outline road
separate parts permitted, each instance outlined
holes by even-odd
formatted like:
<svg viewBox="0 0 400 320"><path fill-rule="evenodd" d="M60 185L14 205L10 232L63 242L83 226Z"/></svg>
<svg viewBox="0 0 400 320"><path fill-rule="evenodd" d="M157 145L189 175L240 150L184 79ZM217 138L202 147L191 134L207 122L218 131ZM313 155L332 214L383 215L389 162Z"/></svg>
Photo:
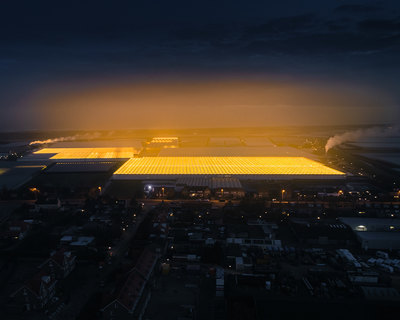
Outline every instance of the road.
<svg viewBox="0 0 400 320"><path fill-rule="evenodd" d="M230 202L228 200L222 202L218 200L211 200L207 201L203 200L180 200L158 199L139 199L137 200L140 204L140 202L144 204L144 208L146 208L150 210L152 206L156 206L161 204L162 203L173 205L174 204L193 204L204 205L208 204L213 206L214 207L223 207ZM236 205L240 203L240 200L232 200L230 201L232 204Z"/></svg>

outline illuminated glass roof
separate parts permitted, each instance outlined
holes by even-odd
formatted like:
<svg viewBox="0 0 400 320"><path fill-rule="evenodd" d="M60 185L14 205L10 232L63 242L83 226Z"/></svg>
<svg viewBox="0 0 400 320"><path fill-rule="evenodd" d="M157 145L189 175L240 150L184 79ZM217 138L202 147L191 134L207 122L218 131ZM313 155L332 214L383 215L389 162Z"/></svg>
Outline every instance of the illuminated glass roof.
<svg viewBox="0 0 400 320"><path fill-rule="evenodd" d="M49 159L116 159L120 158L125 159L134 157L139 152L135 148L129 147L114 147L112 148L45 148L35 152L35 154L56 154Z"/></svg>
<svg viewBox="0 0 400 320"><path fill-rule="evenodd" d="M344 176L344 173L328 167L318 162L302 157L147 157L143 158L131 158L113 174L118 175L327 175Z"/></svg>

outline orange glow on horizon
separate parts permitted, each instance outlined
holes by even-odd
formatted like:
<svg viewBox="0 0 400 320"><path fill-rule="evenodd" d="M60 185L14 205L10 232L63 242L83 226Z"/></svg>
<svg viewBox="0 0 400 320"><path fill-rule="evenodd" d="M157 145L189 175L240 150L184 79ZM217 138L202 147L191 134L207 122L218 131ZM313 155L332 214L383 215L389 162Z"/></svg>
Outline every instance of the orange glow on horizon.
<svg viewBox="0 0 400 320"><path fill-rule="evenodd" d="M371 119L379 119L382 115L381 105L391 105L392 99L375 90L343 83L337 84L306 83L305 81L286 81L254 79L247 79L243 76L242 80L234 79L201 80L195 81L163 80L101 84L91 83L76 83L45 88L32 99L38 110L36 114L45 128L96 130L100 128L109 129L201 128L271 126L330 124L345 124L348 119L355 119L361 123Z"/></svg>

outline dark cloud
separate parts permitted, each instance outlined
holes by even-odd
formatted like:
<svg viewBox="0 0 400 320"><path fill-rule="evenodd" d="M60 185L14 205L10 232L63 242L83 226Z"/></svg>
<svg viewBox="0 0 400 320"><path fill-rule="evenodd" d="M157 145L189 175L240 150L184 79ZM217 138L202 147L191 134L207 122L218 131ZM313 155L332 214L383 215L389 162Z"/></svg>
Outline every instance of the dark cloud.
<svg viewBox="0 0 400 320"><path fill-rule="evenodd" d="M248 28L245 36L248 35L252 36L259 35L266 35L284 33L294 33L308 30L314 27L319 20L315 14L303 14L301 15L272 19L267 22L266 23Z"/></svg>
<svg viewBox="0 0 400 320"><path fill-rule="evenodd" d="M368 19L364 20L359 23L359 26L362 31L371 32L381 32L393 34L394 33L400 32L400 17L393 19Z"/></svg>
<svg viewBox="0 0 400 320"><path fill-rule="evenodd" d="M398 55L400 47L399 37L396 33L398 26L396 19L380 20L373 20L367 19L360 21L354 21L342 18L326 21L314 14L304 14L300 15L267 20L265 23L229 26L211 25L196 28L186 28L179 31L180 48L184 51L193 48L197 48L196 52L207 53L214 56L219 53L227 58L236 56L246 56L263 55L267 57L272 55L289 56L322 56L333 64L337 58L342 59L346 54L349 61L353 55L369 54L370 56L384 51L388 54Z"/></svg>
<svg viewBox="0 0 400 320"><path fill-rule="evenodd" d="M352 79L356 82L370 81L381 87L388 88L397 94L398 75L400 71L400 22L399 18L400 2L393 0L381 0L378 7L375 0L358 1L337 7L337 0L310 0L305 2L284 0L271 2L260 0L217 1L205 0L194 3L182 0L161 1L119 1L118 5L108 1L73 1L65 2L43 1L4 1L0 3L0 104L12 104L19 92L34 91L36 86L68 79L107 79L127 76L160 75L168 74L197 76L234 75L271 75L275 77L304 78L320 80Z"/></svg>
<svg viewBox="0 0 400 320"><path fill-rule="evenodd" d="M353 4L345 4L347 5L342 5L335 8L335 11L341 13L352 14L363 13L367 13L374 12L382 10L382 8L378 6L369 5Z"/></svg>
<svg viewBox="0 0 400 320"><path fill-rule="evenodd" d="M250 41L245 47L248 52L260 53L277 52L293 55L299 54L316 55L324 54L327 58L337 54L344 55L355 52L378 50L378 51L390 49L397 53L400 47L400 40L398 36L388 37L381 37L369 34L350 32L310 32L308 33L294 35L278 38Z"/></svg>

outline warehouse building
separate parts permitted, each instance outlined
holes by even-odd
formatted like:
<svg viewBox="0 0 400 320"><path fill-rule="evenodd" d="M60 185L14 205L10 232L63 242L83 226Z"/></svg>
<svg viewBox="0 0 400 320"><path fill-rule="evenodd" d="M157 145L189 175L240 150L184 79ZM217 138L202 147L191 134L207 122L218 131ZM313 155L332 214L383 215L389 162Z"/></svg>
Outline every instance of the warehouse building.
<svg viewBox="0 0 400 320"><path fill-rule="evenodd" d="M303 157L315 160L317 160L317 156L292 147L278 147L269 145L271 146L251 146L247 147L243 146L227 147L196 147L178 148L162 149L157 156L162 157Z"/></svg>
<svg viewBox="0 0 400 320"><path fill-rule="evenodd" d="M48 164L57 162L82 161L119 161L137 156L143 148L141 140L114 140L106 141L82 141L60 142L53 144L50 146L45 145L45 147L23 158L24 161L35 161L44 162Z"/></svg>
<svg viewBox="0 0 400 320"><path fill-rule="evenodd" d="M340 218L340 221L349 226L355 233L359 242L364 250L396 250L400 249L400 221L396 219L363 218Z"/></svg>
<svg viewBox="0 0 400 320"><path fill-rule="evenodd" d="M300 179L341 179L345 178L345 174L315 161L301 157L146 157L144 158L131 158L114 173L113 179L120 180L137 180L160 179L177 179L185 176L208 177L216 176L233 177L240 179L255 180L277 180Z"/></svg>
<svg viewBox="0 0 400 320"><path fill-rule="evenodd" d="M168 180L168 185L174 186L173 192L181 192L184 188L188 195L205 196L210 192L219 198L238 198L244 195L241 181L245 181L317 180L327 182L341 181L346 177L345 173L326 166L318 161L316 156L291 147L277 147L262 137L261 142L256 139L255 146L248 146L226 143L219 147L179 147L179 137L154 137L146 143L140 140L120 141L110 141L64 142L45 147L24 158L24 161L34 161L46 167L47 181L53 176L62 174L63 181L73 174L105 173L103 175L112 175L111 181L141 181L147 186L151 180L153 185L160 185L159 193L165 196L167 190L165 186Z"/></svg>

